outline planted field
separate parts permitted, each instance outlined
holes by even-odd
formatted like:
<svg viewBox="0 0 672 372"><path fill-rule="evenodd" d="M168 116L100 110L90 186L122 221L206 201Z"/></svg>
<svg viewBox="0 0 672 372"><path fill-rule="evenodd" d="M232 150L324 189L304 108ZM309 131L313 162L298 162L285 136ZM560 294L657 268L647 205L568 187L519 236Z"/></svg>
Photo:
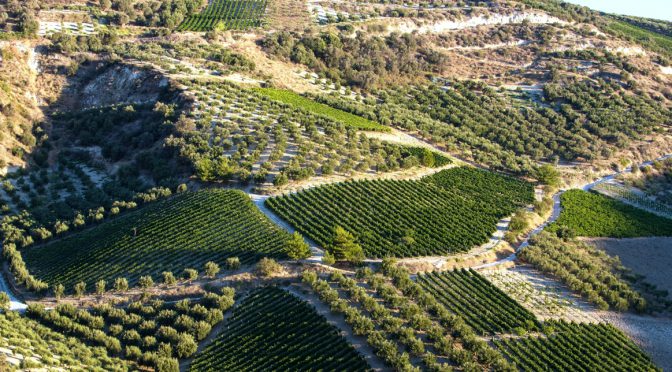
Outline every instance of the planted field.
<svg viewBox="0 0 672 372"><path fill-rule="evenodd" d="M137 362L141 365L154 367L156 371L177 370L177 359L188 358L196 352L198 342L206 338L217 324L223 320L225 312L234 304L234 290L226 287L221 294L207 293L199 300L184 299L179 301L165 302L159 299L150 299L132 302L122 308L105 303L97 305L90 309L80 309L71 304L61 304L48 311L41 305L29 305L27 312L27 316L66 336L75 338L87 344L104 348L109 354ZM172 364L176 368L166 368Z"/></svg>
<svg viewBox="0 0 672 372"><path fill-rule="evenodd" d="M208 6L199 14L189 16L178 28L179 31L210 31L216 29L248 29L260 26L267 4L267 0L211 0Z"/></svg>
<svg viewBox="0 0 672 372"><path fill-rule="evenodd" d="M196 192L183 193L140 209L87 230L45 245L29 249L24 252L24 260L33 275L51 284L60 283L70 290L75 282L84 281L91 289L96 280L105 279L109 283L118 277L126 277L132 285L141 275L152 275L156 281L160 272L171 271L178 275L186 268L202 269L206 262L213 261L223 266L227 257L239 257L242 263L253 263L263 257L281 257L289 235L266 218L242 191L209 189Z"/></svg>
<svg viewBox="0 0 672 372"><path fill-rule="evenodd" d="M620 202L602 195L578 190L571 190L566 192L561 196L562 212L557 221L549 227L552 232L562 227L569 227L577 236L594 237L606 237L625 238L647 236L672 236L672 219L664 218Z"/></svg>
<svg viewBox="0 0 672 372"><path fill-rule="evenodd" d="M370 369L360 354L340 336L339 331L332 326L309 305L283 290L271 287L265 287L252 292L240 305L235 308L232 317L227 322L227 328L207 347L195 358L190 368L191 371L255 370L260 371L316 371L325 370L360 371Z"/></svg>
<svg viewBox="0 0 672 372"><path fill-rule="evenodd" d="M437 255L463 251L486 242L494 231L498 220L510 214L518 208L532 201L532 186L523 182L476 169L463 167L446 170L418 181L396 181L392 180L347 182L322 186L283 196L268 199L266 203L277 214L322 246L329 247L333 242L333 233L335 226L340 226L355 235L368 257L396 256L401 257Z"/></svg>
<svg viewBox="0 0 672 372"><path fill-rule="evenodd" d="M329 110L311 101L306 105L288 103L274 99L256 90L242 88L230 83L194 81L184 81L195 100L191 116L196 121L194 129L186 130L183 137L170 139L169 144L188 157L193 164L198 177L205 181L225 181L235 177L245 182L252 180L258 184L281 186L291 181L305 180L312 177L337 175L349 176L355 173L390 172L421 166L439 166L451 160L429 150L401 146L368 137L357 129L373 125L382 130L386 128L359 117L346 114L337 110ZM427 161L426 151L435 160ZM294 94L296 99L306 99ZM223 166L213 167L217 164L227 164Z"/></svg>
<svg viewBox="0 0 672 372"><path fill-rule="evenodd" d="M579 324L551 321L545 325L553 330L548 335L539 337L534 336L517 339L503 339L494 342L497 347L523 371L577 371L581 370L590 371L604 370L609 371L654 371L658 370L652 363L649 357L645 354L625 335L613 326L605 324Z"/></svg>
<svg viewBox="0 0 672 372"><path fill-rule="evenodd" d="M462 269L458 270L438 273L434 272L418 276L417 282L450 311L462 317L476 331L480 333L510 333L517 329L533 330L538 328L535 316L475 271Z"/></svg>
<svg viewBox="0 0 672 372"><path fill-rule="evenodd" d="M274 100L283 102L298 107L315 114L328 117L332 119L343 123L350 127L362 130L383 131L390 131L390 128L364 118L309 99L291 91L271 88L257 88L256 91Z"/></svg>

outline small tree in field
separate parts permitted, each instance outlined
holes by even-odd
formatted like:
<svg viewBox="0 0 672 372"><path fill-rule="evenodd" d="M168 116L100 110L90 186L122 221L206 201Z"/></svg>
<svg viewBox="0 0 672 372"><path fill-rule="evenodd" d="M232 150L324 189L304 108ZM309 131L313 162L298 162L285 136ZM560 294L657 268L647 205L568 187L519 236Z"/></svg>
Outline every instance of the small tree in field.
<svg viewBox="0 0 672 372"><path fill-rule="evenodd" d="M235 270L239 269L241 265L240 261L238 257L230 257L226 259L226 265L227 269L231 270Z"/></svg>
<svg viewBox="0 0 672 372"><path fill-rule="evenodd" d="M154 284L154 282L151 276L149 275L145 276L141 276L138 281L138 286L142 288L149 288L153 286Z"/></svg>
<svg viewBox="0 0 672 372"><path fill-rule="evenodd" d="M82 297L84 294L86 290L86 283L82 281L79 282L74 285L74 292L77 297Z"/></svg>
<svg viewBox="0 0 672 372"><path fill-rule="evenodd" d="M64 285L57 283L54 287L54 295L57 300L59 300L63 297L65 289Z"/></svg>
<svg viewBox="0 0 672 372"><path fill-rule="evenodd" d="M287 255L292 259L298 260L307 258L311 256L310 246L305 242L303 238L298 232L294 232L291 239L287 242L286 251Z"/></svg>
<svg viewBox="0 0 672 372"><path fill-rule="evenodd" d="M163 272L162 275L164 284L170 286L174 285L177 283L177 279L175 277L172 272Z"/></svg>
<svg viewBox="0 0 672 372"><path fill-rule="evenodd" d="M101 296L105 293L106 287L106 281L101 279L96 284L96 293L100 296Z"/></svg>
<svg viewBox="0 0 672 372"><path fill-rule="evenodd" d="M188 268L184 270L184 278L188 281L192 281L197 279L198 277L198 270Z"/></svg>
<svg viewBox="0 0 672 372"><path fill-rule="evenodd" d="M120 292L128 290L129 285L128 284L128 280L125 278L121 277L115 279L114 286L115 291Z"/></svg>
<svg viewBox="0 0 672 372"><path fill-rule="evenodd" d="M260 276L264 277L268 277L274 274L282 271L282 266L274 260L270 258L262 258L257 264L256 269L256 273Z"/></svg>
<svg viewBox="0 0 672 372"><path fill-rule="evenodd" d="M204 269L205 275L210 278L214 278L220 271L220 268L218 264L214 262L210 261L205 264Z"/></svg>
<svg viewBox="0 0 672 372"><path fill-rule="evenodd" d="M4 292L0 292L0 310L5 311L5 312L9 310L10 306L11 300L8 294Z"/></svg>
<svg viewBox="0 0 672 372"><path fill-rule="evenodd" d="M334 239L330 250L336 260L344 260L359 263L364 259L364 255L362 247L356 243L356 240L353 234L347 231L340 226L336 226L334 230Z"/></svg>

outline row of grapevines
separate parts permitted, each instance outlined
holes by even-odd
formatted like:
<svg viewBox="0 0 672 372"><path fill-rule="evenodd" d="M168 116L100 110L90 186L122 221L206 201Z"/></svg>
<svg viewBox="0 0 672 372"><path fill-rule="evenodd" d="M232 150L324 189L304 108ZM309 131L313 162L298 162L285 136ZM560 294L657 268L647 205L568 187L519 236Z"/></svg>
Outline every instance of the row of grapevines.
<svg viewBox="0 0 672 372"><path fill-rule="evenodd" d="M495 345L499 349L520 368L525 371L625 371L654 371L658 370L653 364L648 356L641 351L627 336L613 326L606 324L581 324L567 323L563 321L547 321L545 326L552 331L547 331L548 335L539 337L535 336L517 339L505 339L494 341Z"/></svg>
<svg viewBox="0 0 672 372"><path fill-rule="evenodd" d="M348 182L322 186L283 196L268 199L266 203L272 210L299 230L324 247L329 247L333 242L333 228L339 225L356 236L368 257L396 256L401 257L436 255L464 251L486 242L494 231L498 220L508 215L532 199L532 186L522 182L479 170L465 167L446 170L420 181L400 181L388 180ZM502 178L507 182L495 182Z"/></svg>
<svg viewBox="0 0 672 372"><path fill-rule="evenodd" d="M385 131L390 131L390 128L364 118L332 107L315 101L288 90L277 89L273 88L257 88L256 91L275 100L290 104L301 108L319 115L327 116L332 119L343 123L350 127L362 130Z"/></svg>
<svg viewBox="0 0 672 372"><path fill-rule="evenodd" d="M254 27L259 27L267 5L267 0L212 0L209 6L199 14L189 16L177 29L181 31L209 31L217 28L234 29L246 29Z"/></svg>
<svg viewBox="0 0 672 372"><path fill-rule="evenodd" d="M71 289L74 283L82 281L92 287L96 281L103 279L110 283L118 277L126 277L132 286L141 275L152 275L155 279L164 271L181 272L186 268L201 268L208 260L223 266L228 257L238 257L243 264L250 264L264 257L284 257L284 249L290 235L266 218L243 192L234 190L209 189L195 192L186 192L142 208L84 231L44 245L28 249L24 253L24 259L31 273L50 284L60 283Z"/></svg>
<svg viewBox="0 0 672 372"><path fill-rule="evenodd" d="M654 211L661 215L666 216L672 219L672 207L660 201L654 200L645 194L636 193L629 188L620 184L607 183L603 183L594 187L593 190L607 196L613 197L617 199L623 199L637 206L641 206L643 209Z"/></svg>
<svg viewBox="0 0 672 372"><path fill-rule="evenodd" d="M418 282L426 291L430 293L450 311L463 317L472 328L481 333L508 333L517 329L534 330L538 328L535 316L473 270L462 269L438 273L434 272L418 276Z"/></svg>
<svg viewBox="0 0 672 372"><path fill-rule="evenodd" d="M586 192L581 190L570 190L561 195L561 204L563 209L560 216L556 222L549 226L550 231L554 231L562 227L569 227L577 236L627 238L645 236L672 236L672 220L645 211L599 194Z"/></svg>
<svg viewBox="0 0 672 372"><path fill-rule="evenodd" d="M272 287L265 287L254 291L234 309L233 316L228 320L227 327L210 345L197 355L191 366L191 371L238 371L247 370L270 371L336 370L351 371L362 371L370 369L362 356L342 338L337 329L331 325L308 304L280 289Z"/></svg>

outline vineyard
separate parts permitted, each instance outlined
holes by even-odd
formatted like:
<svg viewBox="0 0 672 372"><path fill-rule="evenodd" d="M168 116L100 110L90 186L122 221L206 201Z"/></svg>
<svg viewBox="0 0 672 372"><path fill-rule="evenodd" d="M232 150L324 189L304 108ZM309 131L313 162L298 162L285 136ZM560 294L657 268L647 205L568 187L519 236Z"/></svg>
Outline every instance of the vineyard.
<svg viewBox="0 0 672 372"><path fill-rule="evenodd" d="M102 347L110 354L141 365L154 367L156 371L177 370L177 359L184 359L193 355L197 349L197 343L205 339L216 325L224 319L224 314L233 304L235 291L231 288L223 288L221 294L207 293L197 300L185 299L174 302L166 302L159 299L148 299L132 302L123 307L116 306L106 303L97 305L90 309L79 309L71 304L59 304L55 309L47 310L41 305L30 305L27 311L27 316L54 330L93 346Z"/></svg>
<svg viewBox="0 0 672 372"><path fill-rule="evenodd" d="M320 277L314 272L304 271L303 281L310 286L317 296L331 308L334 313L342 314L356 335L366 337L369 344L383 360L397 371L420 370L450 370L451 366L457 366L462 370L507 370L511 368L503 357L478 337L462 318L451 313L432 296L423 291L421 287L410 279L407 271L393 266L387 259L383 264L382 272L376 273L368 268L358 270L354 279L337 272L325 279Z"/></svg>
<svg viewBox="0 0 672 372"><path fill-rule="evenodd" d="M312 371L325 370L362 371L370 369L362 356L350 345L345 341L336 328L332 326L309 305L283 290L272 287L265 287L253 291L234 309L232 317L227 322L227 328L193 360L190 371L254 370L263 371Z"/></svg>
<svg viewBox="0 0 672 372"><path fill-rule="evenodd" d="M245 89L229 83L218 82L184 81L195 102L191 114L194 124L181 138L171 138L168 142L193 163L197 177L204 181L225 181L235 178L243 182L253 181L258 184L273 182L278 187L290 181L308 179L315 176L348 175L355 173L389 172L420 166L437 166L447 164L450 160L433 151L396 145L368 137L357 129L386 130L383 126L356 116L327 107L287 91Z"/></svg>
<svg viewBox="0 0 672 372"><path fill-rule="evenodd" d="M220 29L248 29L261 26L268 0L211 0L208 6L199 14L189 16L178 28L179 31L195 31L199 32Z"/></svg>
<svg viewBox="0 0 672 372"><path fill-rule="evenodd" d="M558 321L546 321L545 326L547 335L538 337L534 336L517 339L503 339L495 341L495 345L523 371L566 371L575 370L596 371L600 370L611 371L654 371L658 370L643 352L619 330L610 325L604 324L577 324Z"/></svg>
<svg viewBox="0 0 672 372"><path fill-rule="evenodd" d="M438 273L434 272L418 276L417 282L429 293L433 296L450 311L460 316L476 331L482 333L510 333L517 329L531 331L539 328L534 315L522 307L516 302L476 272L472 270L461 269L453 271Z"/></svg>
<svg viewBox="0 0 672 372"><path fill-rule="evenodd" d="M578 190L571 190L564 193L561 197L562 211L558 220L548 227L552 232L565 227L571 229L577 236L594 237L603 237L626 238L646 236L672 236L672 220L639 209L602 195Z"/></svg>
<svg viewBox="0 0 672 372"><path fill-rule="evenodd" d="M638 193L623 185L614 183L603 183L594 187L593 190L602 194L613 198L625 200L643 209L654 212L658 215L672 219L672 207L666 204L656 200L654 200L645 194Z"/></svg>
<svg viewBox="0 0 672 372"><path fill-rule="evenodd" d="M367 119L332 107L307 98L288 90L269 88L257 88L256 91L274 100L283 102L303 109L318 115L322 115L343 123L350 127L362 130L383 131L390 131L389 127L386 127Z"/></svg>
<svg viewBox="0 0 672 372"><path fill-rule="evenodd" d="M76 283L82 281L92 287L97 280L104 279L110 283L117 278L124 277L133 285L141 275L152 275L156 280L163 271L171 271L179 275L186 267L201 270L205 262L212 261L222 266L228 257L238 257L243 264L250 264L264 257L284 257L284 249L290 235L266 218L242 191L209 189L195 192L187 192L152 204L84 231L47 244L23 251L24 259L31 273L52 285L58 283L65 285L68 290Z"/></svg>
<svg viewBox="0 0 672 372"><path fill-rule="evenodd" d="M400 181L388 180L348 182L322 186L279 197L270 198L265 202L273 211L322 246L329 247L333 242L333 230L337 225L355 235L368 257L383 257L391 255L401 257L438 255L464 251L486 242L494 230L498 220L512 213L518 208L532 201L532 186L516 180L476 169L463 167L445 170L419 181Z"/></svg>

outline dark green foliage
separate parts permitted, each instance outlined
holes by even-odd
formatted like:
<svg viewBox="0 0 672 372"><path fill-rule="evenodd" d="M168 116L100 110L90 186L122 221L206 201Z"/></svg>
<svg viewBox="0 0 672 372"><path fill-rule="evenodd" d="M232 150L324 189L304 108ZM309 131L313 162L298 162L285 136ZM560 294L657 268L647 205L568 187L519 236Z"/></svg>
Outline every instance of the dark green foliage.
<svg viewBox="0 0 672 372"><path fill-rule="evenodd" d="M522 328L530 331L538 329L536 317L476 272L476 271L463 269L453 271L439 272L434 272L418 276L418 282L427 292L431 294L450 311L461 317L476 331L480 333L511 333L517 328Z"/></svg>
<svg viewBox="0 0 672 372"><path fill-rule="evenodd" d="M588 300L604 310L611 308L620 311L631 309L643 312L647 307L647 303L641 295L630 287L621 277L625 272L618 259L609 257L606 253L584 243L559 238L552 234L543 232L531 238L529 246L522 250L519 257L544 272L554 275L564 282L571 289L580 293Z"/></svg>
<svg viewBox="0 0 672 372"><path fill-rule="evenodd" d="M170 369L171 363L161 359L162 358L188 358L196 352L197 342L207 337L213 327L223 320L223 312L228 310L233 304L234 291L229 288L221 295L207 293L199 300L184 299L177 302L168 303L157 299L133 302L124 307L116 307L109 304L96 305L91 310L79 309L70 304L62 304L49 311L38 305L28 306L27 315L48 327L67 336L80 340L88 344L105 348L110 354L136 361L143 365ZM143 358L148 353L161 353L160 358Z"/></svg>
<svg viewBox="0 0 672 372"><path fill-rule="evenodd" d="M464 251L474 246L486 242L493 231L498 220L512 213L518 208L533 201L533 189L531 184L473 168L461 167L443 171L419 181L357 181L322 186L292 194L268 199L267 205L302 232L324 247L333 245L333 228L339 225L355 236L368 257L382 257L392 255L404 257L433 255Z"/></svg>
<svg viewBox="0 0 672 372"><path fill-rule="evenodd" d="M212 0L206 8L199 14L195 14L189 17L179 26L178 30L183 31L205 31L231 29L246 29L258 27L262 24L262 20L267 4L267 0Z"/></svg>
<svg viewBox="0 0 672 372"><path fill-rule="evenodd" d="M221 333L204 351L197 355L191 366L191 371L254 370L277 371L324 370L368 370L369 368L361 355L339 335L339 331L330 325L307 304L284 291L273 287L266 287L254 291L235 308L233 316L227 321L227 330Z"/></svg>
<svg viewBox="0 0 672 372"><path fill-rule="evenodd" d="M25 252L24 257L31 271L38 277L52 283L60 282L68 288L80 280L92 284L100 278L112 283L116 277L127 277L132 287L141 275L151 275L158 279L163 271L181 272L186 267L201 267L210 260L223 267L227 258L235 256L248 265L266 256L284 258L284 249L290 235L266 218L241 191L210 189L196 192L184 192L166 200L155 203L85 231Z"/></svg>
<svg viewBox="0 0 672 372"><path fill-rule="evenodd" d="M511 359L521 370L528 371L556 370L560 371L581 370L593 371L603 370L658 371L648 356L644 353L618 329L608 324L578 324L559 321L546 321L545 326L554 330L545 336L533 336L517 339L509 339L505 338L494 342L497 348L501 350L503 354Z"/></svg>
<svg viewBox="0 0 672 372"><path fill-rule="evenodd" d="M74 338L70 338L39 323L15 312L0 314L0 346L4 348L10 347L15 348L15 352L22 353L26 357L36 355L40 358L40 365L48 369L83 370L92 371L124 371L132 369L132 364L122 360L109 356L105 349L98 347L91 347ZM26 347L31 346L32 351L28 353Z"/></svg>
<svg viewBox="0 0 672 372"><path fill-rule="evenodd" d="M561 196L562 211L560 217L549 227L549 231L558 231L563 227L567 227L575 232L577 236L626 238L648 236L672 236L672 220L647 212L602 195L579 190L569 190Z"/></svg>

